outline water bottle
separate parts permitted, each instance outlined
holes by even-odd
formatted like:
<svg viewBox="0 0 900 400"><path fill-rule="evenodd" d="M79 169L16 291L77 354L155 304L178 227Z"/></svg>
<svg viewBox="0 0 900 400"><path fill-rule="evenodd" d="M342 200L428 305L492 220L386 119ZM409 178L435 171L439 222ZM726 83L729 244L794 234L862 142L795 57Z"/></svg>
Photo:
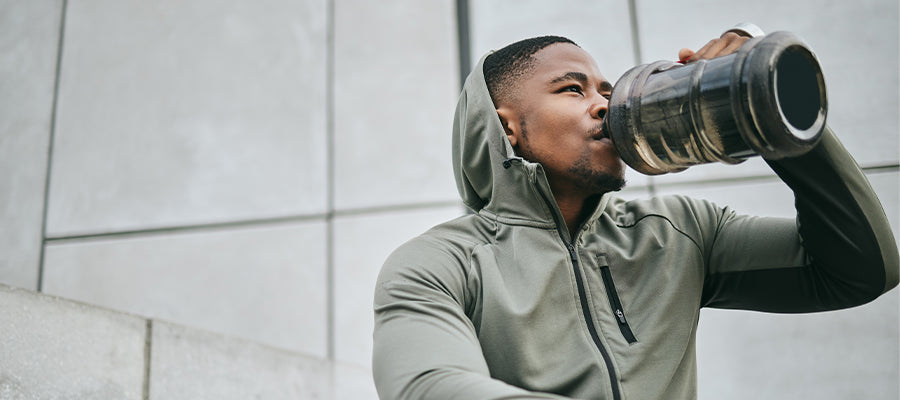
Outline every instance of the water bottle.
<svg viewBox="0 0 900 400"><path fill-rule="evenodd" d="M604 128L625 163L642 174L655 175L680 171L694 165L715 162L735 164L757 155L771 160L803 155L817 143L825 126L827 102L824 78L815 53L797 36L788 32L774 32L767 35L751 38L736 52L726 56L684 64L668 61L660 61L635 67L626 72L615 84L611 94L608 113L604 120Z"/></svg>

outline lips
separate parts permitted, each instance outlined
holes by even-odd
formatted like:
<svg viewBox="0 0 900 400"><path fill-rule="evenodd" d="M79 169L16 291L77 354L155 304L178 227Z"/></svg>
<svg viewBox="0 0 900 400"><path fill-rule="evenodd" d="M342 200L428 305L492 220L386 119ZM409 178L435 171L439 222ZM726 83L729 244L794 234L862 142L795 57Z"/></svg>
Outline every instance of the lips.
<svg viewBox="0 0 900 400"><path fill-rule="evenodd" d="M595 140L599 140L603 139L612 140L608 134L609 130L609 123L608 118L604 118L595 128L595 131L592 136Z"/></svg>

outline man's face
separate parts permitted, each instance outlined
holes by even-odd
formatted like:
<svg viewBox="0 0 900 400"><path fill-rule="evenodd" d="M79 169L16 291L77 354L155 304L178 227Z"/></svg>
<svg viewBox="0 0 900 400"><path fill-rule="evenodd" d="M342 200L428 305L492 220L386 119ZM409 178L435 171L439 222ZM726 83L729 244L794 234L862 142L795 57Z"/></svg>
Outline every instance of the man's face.
<svg viewBox="0 0 900 400"><path fill-rule="evenodd" d="M522 79L518 91L508 103L499 105L498 112L507 128L507 134L517 154L528 161L542 163L555 195L560 196L565 191L590 195L621 189L624 184L624 165L611 142L601 131L601 122L607 111L608 99L612 86L600 73L592 57L579 47L566 43L556 43L548 46L536 53L534 71Z"/></svg>

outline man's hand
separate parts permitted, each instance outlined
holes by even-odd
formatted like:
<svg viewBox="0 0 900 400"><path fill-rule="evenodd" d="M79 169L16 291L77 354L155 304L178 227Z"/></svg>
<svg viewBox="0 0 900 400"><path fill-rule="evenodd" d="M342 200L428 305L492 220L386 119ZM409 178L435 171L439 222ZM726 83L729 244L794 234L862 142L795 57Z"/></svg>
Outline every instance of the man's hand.
<svg viewBox="0 0 900 400"><path fill-rule="evenodd" d="M681 49L678 54L679 62L684 63L688 63L702 59L710 59L727 55L736 52L750 37L740 35L732 31L723 34L720 38L711 40L704 46L696 52L690 49L686 48Z"/></svg>

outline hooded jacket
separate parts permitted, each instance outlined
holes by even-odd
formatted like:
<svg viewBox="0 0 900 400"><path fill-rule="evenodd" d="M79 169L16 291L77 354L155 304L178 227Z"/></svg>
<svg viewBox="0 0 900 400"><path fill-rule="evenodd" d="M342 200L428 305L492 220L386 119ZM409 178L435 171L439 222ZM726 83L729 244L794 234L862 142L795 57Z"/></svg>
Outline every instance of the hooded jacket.
<svg viewBox="0 0 900 400"><path fill-rule="evenodd" d="M898 284L898 251L883 210L862 172L829 129L814 150L798 158L767 162L795 194L796 220L743 216L709 202L678 196L626 201L606 193L592 214L571 238L541 165L518 158L507 140L486 87L482 70L483 57L467 80L459 99L453 127L453 163L458 191L473 213L437 226L401 246L386 260L376 284L373 371L377 390L382 399L696 399L695 337L701 306L793 313L838 309L866 303Z"/></svg>

